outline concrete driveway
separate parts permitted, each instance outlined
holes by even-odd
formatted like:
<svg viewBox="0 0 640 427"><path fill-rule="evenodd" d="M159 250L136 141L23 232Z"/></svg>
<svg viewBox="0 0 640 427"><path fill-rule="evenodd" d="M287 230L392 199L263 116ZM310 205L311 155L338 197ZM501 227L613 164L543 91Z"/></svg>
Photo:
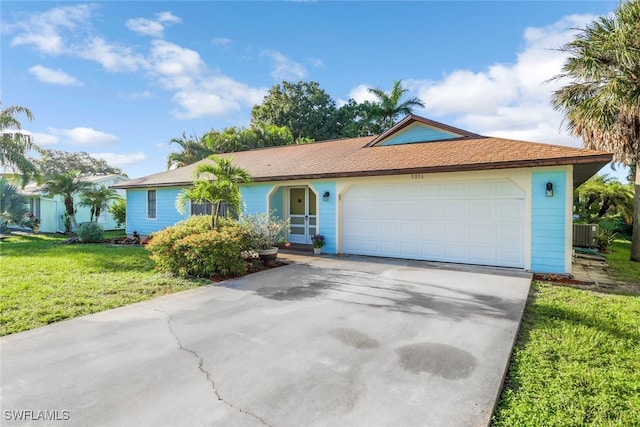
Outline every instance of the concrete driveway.
<svg viewBox="0 0 640 427"><path fill-rule="evenodd" d="M1 338L1 425L128 426L187 426L208 425L231 426L384 426L465 426L488 425L530 287L531 275L506 270L470 268L457 272L434 264L349 257L340 259L289 256L297 263L237 279Z"/></svg>

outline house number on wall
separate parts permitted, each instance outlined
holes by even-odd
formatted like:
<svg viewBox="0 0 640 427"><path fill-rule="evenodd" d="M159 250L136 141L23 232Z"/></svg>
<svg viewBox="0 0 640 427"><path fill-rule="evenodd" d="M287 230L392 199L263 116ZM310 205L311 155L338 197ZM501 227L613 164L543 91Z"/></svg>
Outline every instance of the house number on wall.
<svg viewBox="0 0 640 427"><path fill-rule="evenodd" d="M417 180L420 179L424 179L424 175L422 174L412 174L411 177L411 179Z"/></svg>

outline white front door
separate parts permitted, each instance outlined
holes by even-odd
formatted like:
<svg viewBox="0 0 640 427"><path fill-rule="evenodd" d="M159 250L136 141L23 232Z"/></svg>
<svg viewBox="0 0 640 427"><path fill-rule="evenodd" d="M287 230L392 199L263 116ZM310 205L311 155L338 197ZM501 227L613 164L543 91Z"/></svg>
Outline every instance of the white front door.
<svg viewBox="0 0 640 427"><path fill-rule="evenodd" d="M316 212L316 194L307 187L291 187L289 190L289 211L290 227L288 240L292 243L297 243L306 244L311 243L311 236L316 234L316 223L317 219Z"/></svg>

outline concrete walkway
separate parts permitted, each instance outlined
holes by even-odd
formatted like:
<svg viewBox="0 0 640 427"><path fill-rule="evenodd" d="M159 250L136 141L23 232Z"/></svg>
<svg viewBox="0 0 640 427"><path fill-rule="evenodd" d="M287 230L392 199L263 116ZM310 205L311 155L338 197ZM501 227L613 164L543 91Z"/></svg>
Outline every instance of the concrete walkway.
<svg viewBox="0 0 640 427"><path fill-rule="evenodd" d="M531 283L532 276L504 269L472 269L456 271L422 263L355 258L345 259L292 257L297 263L240 278L0 338L2 425L130 426L487 426L498 396Z"/></svg>

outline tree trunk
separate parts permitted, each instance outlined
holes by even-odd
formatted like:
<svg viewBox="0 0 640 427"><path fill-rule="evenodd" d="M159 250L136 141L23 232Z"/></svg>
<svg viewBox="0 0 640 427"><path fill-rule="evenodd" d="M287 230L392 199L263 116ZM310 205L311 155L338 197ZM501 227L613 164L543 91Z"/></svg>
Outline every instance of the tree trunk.
<svg viewBox="0 0 640 427"><path fill-rule="evenodd" d="M73 229L77 231L79 227L75 217L74 201L73 198L65 197L64 199L65 209L68 215L71 217Z"/></svg>
<svg viewBox="0 0 640 427"><path fill-rule="evenodd" d="M633 214L633 226L631 248L631 253L630 257L631 261L640 262L640 162L636 163L635 184L634 205Z"/></svg>

